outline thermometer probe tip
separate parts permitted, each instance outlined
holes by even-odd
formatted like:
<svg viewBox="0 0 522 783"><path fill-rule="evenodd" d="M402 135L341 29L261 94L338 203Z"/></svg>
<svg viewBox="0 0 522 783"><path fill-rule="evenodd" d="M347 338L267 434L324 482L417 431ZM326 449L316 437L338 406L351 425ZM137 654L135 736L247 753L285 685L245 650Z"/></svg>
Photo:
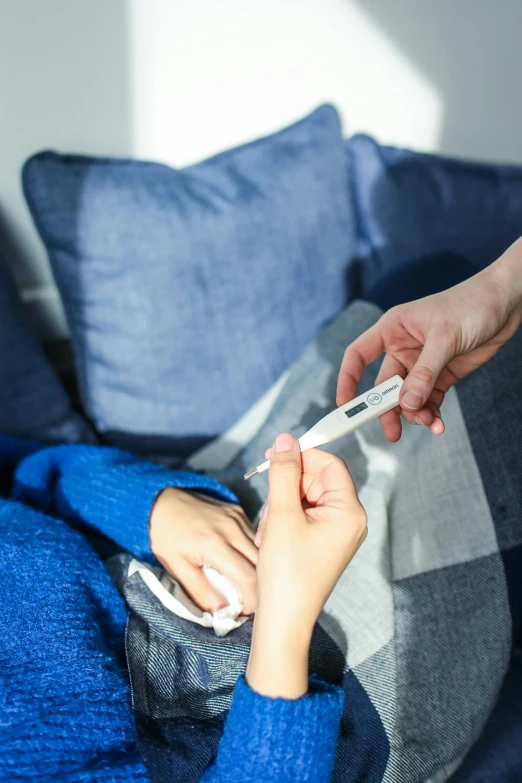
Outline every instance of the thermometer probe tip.
<svg viewBox="0 0 522 783"><path fill-rule="evenodd" d="M244 480L249 480L259 473L258 472L257 468L255 468L244 475Z"/></svg>

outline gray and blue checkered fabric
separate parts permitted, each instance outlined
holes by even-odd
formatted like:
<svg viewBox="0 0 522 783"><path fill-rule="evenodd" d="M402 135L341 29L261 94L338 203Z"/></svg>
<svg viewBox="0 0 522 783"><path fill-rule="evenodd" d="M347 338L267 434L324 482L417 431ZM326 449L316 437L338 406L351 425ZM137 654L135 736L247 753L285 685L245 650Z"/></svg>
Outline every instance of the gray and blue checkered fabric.
<svg viewBox="0 0 522 783"><path fill-rule="evenodd" d="M497 700L512 655L513 640L520 627L522 567L522 421L522 338L519 334L497 358L447 394L443 409L447 432L438 438L422 427L408 426L399 444L387 444L377 421L328 447L349 466L369 518L369 537L341 578L321 616L312 642L311 673L342 685L346 693L334 781L407 783L448 780L481 734ZM171 615L148 591L138 575L126 577L126 557L112 564L131 611L126 642L142 749L152 781L197 780L215 752L236 678L245 669L252 625L248 623L224 639ZM233 488L252 520L256 521L267 493L267 474L245 484L242 473L262 460L264 451L282 430L299 436L334 407L337 375L345 346L377 320L381 313L372 305L359 302L350 307L318 337L295 365L264 426L227 469L214 477ZM361 392L372 387L379 367L371 365L362 377Z"/></svg>

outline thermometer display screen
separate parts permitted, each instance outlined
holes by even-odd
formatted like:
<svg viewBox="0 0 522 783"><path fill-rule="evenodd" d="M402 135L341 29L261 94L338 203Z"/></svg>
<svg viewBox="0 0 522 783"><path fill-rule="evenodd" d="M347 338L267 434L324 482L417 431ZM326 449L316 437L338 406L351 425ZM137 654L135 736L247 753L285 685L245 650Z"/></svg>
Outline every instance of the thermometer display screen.
<svg viewBox="0 0 522 783"><path fill-rule="evenodd" d="M347 417L350 418L356 415L369 407L367 405L365 402L361 402L361 403L354 407L350 409L345 411Z"/></svg>

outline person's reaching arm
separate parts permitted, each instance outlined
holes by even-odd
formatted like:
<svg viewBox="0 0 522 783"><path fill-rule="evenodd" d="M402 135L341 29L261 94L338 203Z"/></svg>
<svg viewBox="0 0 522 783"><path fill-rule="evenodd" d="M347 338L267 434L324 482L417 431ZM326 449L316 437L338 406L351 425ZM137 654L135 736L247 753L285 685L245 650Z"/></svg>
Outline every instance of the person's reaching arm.
<svg viewBox="0 0 522 783"><path fill-rule="evenodd" d="M301 781L324 783L331 780L343 703L342 689L308 679L308 655L313 628L321 610L339 578L366 536L366 517L345 464L339 458L318 450L308 450L301 455L297 441L291 435L280 435L271 456L269 497L256 539L260 546L258 569L259 604L255 619L251 651L246 676L238 681L215 763L201 779L206 783L232 783L262 780L266 783Z"/></svg>
<svg viewBox="0 0 522 783"><path fill-rule="evenodd" d="M342 405L354 398L364 368L385 352L385 356L376 384L398 374L405 378L400 397L400 407L383 415L381 420L387 440L396 442L401 436L400 413L408 422L427 425L436 435L444 430L439 408L449 388L489 360L513 335L522 323L522 238L511 246L495 263L464 282L444 292L392 308L346 349L339 375L337 391L337 405Z"/></svg>
<svg viewBox="0 0 522 783"><path fill-rule="evenodd" d="M150 560L153 556L177 579L200 607L211 612L225 605L223 598L207 580L201 568L205 564L211 565L238 585L242 593L244 614L251 614L257 605L256 573L257 549L254 544L254 532L232 492L217 482L203 475L184 471L170 471L112 448L80 445L42 448L21 461L16 471L13 493L14 498L71 523L83 523L101 533L140 559Z"/></svg>

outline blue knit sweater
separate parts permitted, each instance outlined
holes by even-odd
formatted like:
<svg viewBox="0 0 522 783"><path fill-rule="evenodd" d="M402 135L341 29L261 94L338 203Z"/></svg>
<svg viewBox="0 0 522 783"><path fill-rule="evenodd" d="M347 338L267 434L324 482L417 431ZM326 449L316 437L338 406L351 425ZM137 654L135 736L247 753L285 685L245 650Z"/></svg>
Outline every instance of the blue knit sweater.
<svg viewBox="0 0 522 783"><path fill-rule="evenodd" d="M186 472L170 472L111 449L77 445L46 448L0 436L0 535L0 602L2 626L0 637L0 780L135 781L147 780L147 774L138 751L124 651L125 606L98 554L101 534L138 557L151 559L148 531L149 514L157 494L167 486L198 489L224 499L235 500L227 489L203 476ZM309 695L295 701L265 699L252 691L242 677L238 682L216 760L203 777L206 783L261 781L328 781L331 776L343 697L340 690L312 681Z"/></svg>

